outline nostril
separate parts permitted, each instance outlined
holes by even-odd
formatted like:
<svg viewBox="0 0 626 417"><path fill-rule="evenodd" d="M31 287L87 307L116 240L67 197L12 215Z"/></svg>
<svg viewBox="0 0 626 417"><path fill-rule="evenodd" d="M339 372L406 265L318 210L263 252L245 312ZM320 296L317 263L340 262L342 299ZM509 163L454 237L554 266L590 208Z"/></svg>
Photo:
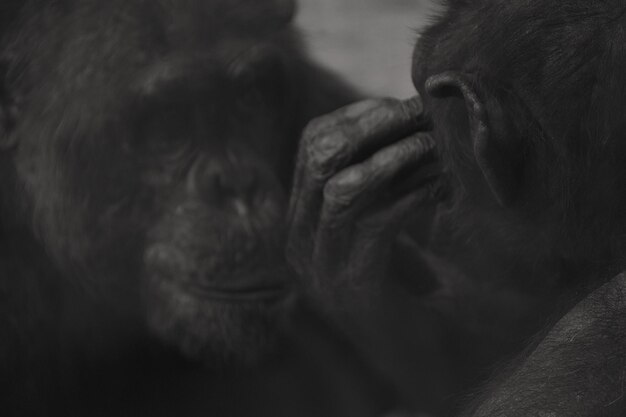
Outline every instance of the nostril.
<svg viewBox="0 0 626 417"><path fill-rule="evenodd" d="M219 160L208 160L204 157L204 161L196 161L188 173L187 186L187 191L197 197L206 200L208 203L213 204L227 200L236 200L248 203L253 200L257 192L259 178L255 170L245 166L241 166Z"/></svg>

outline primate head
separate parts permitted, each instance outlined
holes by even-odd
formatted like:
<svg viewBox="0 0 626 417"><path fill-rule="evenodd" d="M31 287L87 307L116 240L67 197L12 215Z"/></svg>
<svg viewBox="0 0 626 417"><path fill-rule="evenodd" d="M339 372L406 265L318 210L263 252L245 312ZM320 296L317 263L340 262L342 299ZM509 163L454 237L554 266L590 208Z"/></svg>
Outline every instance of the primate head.
<svg viewBox="0 0 626 417"><path fill-rule="evenodd" d="M618 1L512 1L484 0L476 1L452 0L445 3L443 15L422 34L414 53L413 79L415 85L424 98L426 110L433 119L435 136L452 183L450 214L455 213L458 234L496 240L500 250L538 264L547 257L573 262L615 266L615 260L624 253L626 218L626 195L621 191L626 185L626 120L623 111L626 106L626 78L622 74L626 64L624 5Z"/></svg>
<svg viewBox="0 0 626 417"><path fill-rule="evenodd" d="M320 71L308 63L289 23L293 13L293 1L268 0L204 1L65 0L10 2L2 6L5 14L1 52L0 141L3 240L29 237L42 246L62 276L101 297L105 297L117 308L143 316L154 333L191 355L211 360L236 355L244 359L254 357L269 346L293 299L283 257L283 219L293 154L301 128L310 118L331 108L314 108L316 87L310 85Z"/></svg>

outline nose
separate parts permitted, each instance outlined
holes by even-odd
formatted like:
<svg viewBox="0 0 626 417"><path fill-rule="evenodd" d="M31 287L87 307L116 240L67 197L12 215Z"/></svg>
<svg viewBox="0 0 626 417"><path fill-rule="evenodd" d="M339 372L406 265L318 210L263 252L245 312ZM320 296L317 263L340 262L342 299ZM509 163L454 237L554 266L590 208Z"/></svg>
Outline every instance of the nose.
<svg viewBox="0 0 626 417"><path fill-rule="evenodd" d="M199 157L193 164L189 171L187 181L187 192L212 204L221 203L229 201L250 203L258 192L261 170L249 161L226 156L218 157Z"/></svg>

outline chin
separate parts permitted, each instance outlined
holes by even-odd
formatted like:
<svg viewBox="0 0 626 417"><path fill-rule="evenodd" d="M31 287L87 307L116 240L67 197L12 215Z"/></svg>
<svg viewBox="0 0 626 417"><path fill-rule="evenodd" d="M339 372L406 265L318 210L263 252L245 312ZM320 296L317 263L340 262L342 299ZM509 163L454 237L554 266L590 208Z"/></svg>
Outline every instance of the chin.
<svg viewBox="0 0 626 417"><path fill-rule="evenodd" d="M181 286L172 280L152 279L144 288L145 304L148 323L151 330L165 343L174 346L190 359L201 362L210 367L239 366L253 365L269 357L279 346L291 318L295 305L295 294L285 286L226 289Z"/></svg>

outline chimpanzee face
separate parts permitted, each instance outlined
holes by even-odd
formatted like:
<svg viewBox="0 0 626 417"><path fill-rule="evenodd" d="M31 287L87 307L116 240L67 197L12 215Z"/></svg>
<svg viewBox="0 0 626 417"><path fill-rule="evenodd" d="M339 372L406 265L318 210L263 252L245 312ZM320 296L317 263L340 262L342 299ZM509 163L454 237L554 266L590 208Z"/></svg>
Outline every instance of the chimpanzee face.
<svg viewBox="0 0 626 417"><path fill-rule="evenodd" d="M19 115L11 133L18 142L13 158L20 187L24 187L25 221L32 221L34 230L60 269L126 309L142 311L153 331L189 354L211 360L235 354L249 359L269 346L292 301L287 269L282 257L283 224L292 153L297 139L295 76L290 66L295 54L291 32L283 25L234 31L242 21L225 22L215 17L217 7L200 7L194 1L175 7L134 2L73 1L70 9L54 6L44 7L14 39L15 50L30 52L12 61L10 90L19 102Z"/></svg>

